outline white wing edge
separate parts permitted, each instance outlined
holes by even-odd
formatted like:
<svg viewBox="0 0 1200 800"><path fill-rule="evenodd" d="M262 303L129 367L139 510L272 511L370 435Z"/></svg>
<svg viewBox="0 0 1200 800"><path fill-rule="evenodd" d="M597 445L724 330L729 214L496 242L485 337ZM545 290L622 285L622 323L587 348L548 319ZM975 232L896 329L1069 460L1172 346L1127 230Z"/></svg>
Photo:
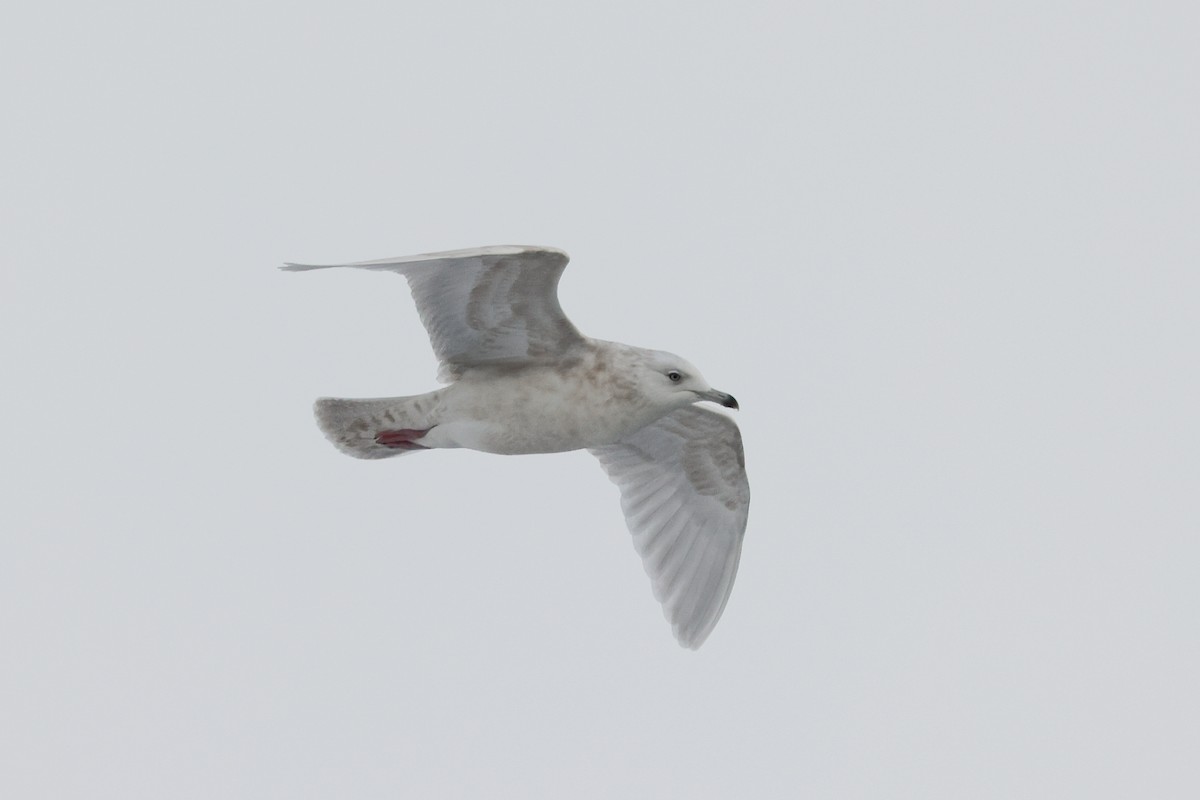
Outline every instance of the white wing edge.
<svg viewBox="0 0 1200 800"><path fill-rule="evenodd" d="M435 262L493 256L508 256L537 253L559 255L565 264L570 257L563 251L556 248L526 245L499 245L493 246L446 251L376 260L333 264L314 264L286 263L279 268L285 271L304 271L340 267L383 270L405 265L415 265L427 262Z"/></svg>

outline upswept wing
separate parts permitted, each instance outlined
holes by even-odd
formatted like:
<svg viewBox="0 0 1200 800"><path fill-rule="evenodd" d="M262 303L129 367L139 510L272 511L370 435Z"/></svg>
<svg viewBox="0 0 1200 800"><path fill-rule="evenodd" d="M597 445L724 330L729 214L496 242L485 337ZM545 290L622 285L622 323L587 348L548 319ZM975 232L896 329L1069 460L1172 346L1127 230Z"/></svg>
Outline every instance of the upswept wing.
<svg viewBox="0 0 1200 800"><path fill-rule="evenodd" d="M720 618L733 585L748 517L749 492L740 433L735 423L725 415L692 405L670 414L615 444L591 449L621 493L623 510L636 548L651 579L654 592L680 644L694 649L702 644Z"/></svg>
<svg viewBox="0 0 1200 800"><path fill-rule="evenodd" d="M441 363L439 378L450 381L460 376L464 369L481 365L557 359L584 342L584 338L562 311L557 296L557 284L569 257L558 249L524 246L496 246L371 261L332 265L286 264L284 270L297 271L335 267L348 267L396 272L405 276L436 355Z"/></svg>

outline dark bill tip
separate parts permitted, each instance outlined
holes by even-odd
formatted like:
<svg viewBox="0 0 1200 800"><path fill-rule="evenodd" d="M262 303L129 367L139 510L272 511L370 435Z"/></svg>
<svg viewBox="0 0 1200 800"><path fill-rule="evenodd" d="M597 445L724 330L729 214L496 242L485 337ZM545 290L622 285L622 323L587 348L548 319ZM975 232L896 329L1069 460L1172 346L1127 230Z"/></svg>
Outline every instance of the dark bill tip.
<svg viewBox="0 0 1200 800"><path fill-rule="evenodd" d="M713 389L696 393L699 398L703 400L707 400L718 404L724 407L736 410L740 407L737 401L732 395Z"/></svg>

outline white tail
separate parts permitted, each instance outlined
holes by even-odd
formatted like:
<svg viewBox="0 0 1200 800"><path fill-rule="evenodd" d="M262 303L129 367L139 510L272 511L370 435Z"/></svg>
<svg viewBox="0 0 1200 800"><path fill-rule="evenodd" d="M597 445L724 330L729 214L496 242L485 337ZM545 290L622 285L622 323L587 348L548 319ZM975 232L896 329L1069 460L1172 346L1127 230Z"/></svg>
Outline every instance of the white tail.
<svg viewBox="0 0 1200 800"><path fill-rule="evenodd" d="M421 396L370 399L319 398L314 405L314 413L319 427L328 440L344 453L361 459L378 459L401 455L414 451L385 446L376 442L376 436L382 431L402 429L429 429L434 426L422 409Z"/></svg>

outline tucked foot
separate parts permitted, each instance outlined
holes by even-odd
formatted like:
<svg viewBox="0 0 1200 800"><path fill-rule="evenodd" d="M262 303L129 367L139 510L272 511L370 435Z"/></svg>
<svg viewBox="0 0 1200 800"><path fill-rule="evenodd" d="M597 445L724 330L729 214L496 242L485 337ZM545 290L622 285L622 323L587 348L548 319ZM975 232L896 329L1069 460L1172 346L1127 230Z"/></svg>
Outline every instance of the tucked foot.
<svg viewBox="0 0 1200 800"><path fill-rule="evenodd" d="M425 436L431 429L401 429L397 430L386 430L378 432L375 438L375 442L382 446L394 449L405 450L430 449L414 441Z"/></svg>

